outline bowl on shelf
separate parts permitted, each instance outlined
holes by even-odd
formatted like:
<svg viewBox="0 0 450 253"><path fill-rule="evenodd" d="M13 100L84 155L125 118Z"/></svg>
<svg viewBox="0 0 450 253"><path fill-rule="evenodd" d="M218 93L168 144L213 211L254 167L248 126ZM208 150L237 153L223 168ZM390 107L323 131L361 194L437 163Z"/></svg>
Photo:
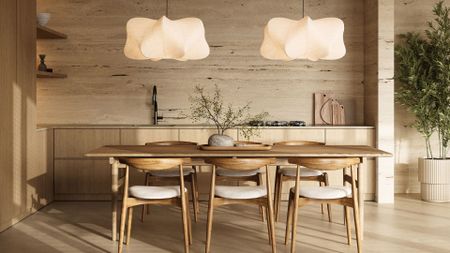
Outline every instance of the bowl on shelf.
<svg viewBox="0 0 450 253"><path fill-rule="evenodd" d="M38 13L37 16L37 20L39 25L44 26L46 26L50 19L51 15L50 13Z"/></svg>

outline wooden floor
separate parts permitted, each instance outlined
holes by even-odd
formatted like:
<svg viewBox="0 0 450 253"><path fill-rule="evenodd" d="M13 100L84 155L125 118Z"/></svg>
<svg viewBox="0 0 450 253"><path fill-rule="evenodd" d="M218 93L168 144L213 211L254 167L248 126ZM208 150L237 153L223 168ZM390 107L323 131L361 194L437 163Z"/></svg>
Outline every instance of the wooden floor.
<svg viewBox="0 0 450 253"><path fill-rule="evenodd" d="M110 202L55 202L39 212L0 234L0 252L19 253L86 252L116 252L116 244L110 241ZM364 252L395 252L408 253L417 252L426 253L450 252L450 204L433 204L420 201L416 195L396 196L396 205L378 205L369 201L366 205L366 227L364 245ZM225 253L244 252L270 252L265 224L257 220L257 209L252 207L231 206L217 209L213 226L212 252ZM151 214L143 224L138 219L138 211L135 215L131 244L125 247L125 252L183 252L182 243L181 217L177 208L153 207ZM342 208L335 206L333 212L335 222L331 224L327 222L326 215L322 215L318 206L310 206L301 209L299 220L298 252L312 253L319 252L356 252L356 245L346 246L345 229L342 223ZM201 221L193 225L194 240L190 252L203 252L205 236L205 226L206 203L202 203ZM278 252L288 252L288 247L283 245L285 210L284 206L282 219L277 225Z"/></svg>

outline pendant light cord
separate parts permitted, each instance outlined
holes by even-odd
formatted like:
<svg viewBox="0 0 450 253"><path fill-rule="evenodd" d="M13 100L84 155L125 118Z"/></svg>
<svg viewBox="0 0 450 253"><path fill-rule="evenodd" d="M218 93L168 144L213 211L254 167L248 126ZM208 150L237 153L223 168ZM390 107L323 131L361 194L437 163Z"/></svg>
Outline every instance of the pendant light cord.
<svg viewBox="0 0 450 253"><path fill-rule="evenodd" d="M305 0L302 0L302 5L303 19L305 16Z"/></svg>
<svg viewBox="0 0 450 253"><path fill-rule="evenodd" d="M169 0L166 0L166 16L168 19L169 15Z"/></svg>

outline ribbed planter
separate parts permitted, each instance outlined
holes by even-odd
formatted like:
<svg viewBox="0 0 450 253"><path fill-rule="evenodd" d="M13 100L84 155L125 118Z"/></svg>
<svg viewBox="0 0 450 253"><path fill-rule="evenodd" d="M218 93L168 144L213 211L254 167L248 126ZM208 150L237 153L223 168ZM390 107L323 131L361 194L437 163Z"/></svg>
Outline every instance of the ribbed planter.
<svg viewBox="0 0 450 253"><path fill-rule="evenodd" d="M431 159L419 158L418 163L419 172L418 176L421 183L421 194L422 200L432 202L450 202L450 159Z"/></svg>

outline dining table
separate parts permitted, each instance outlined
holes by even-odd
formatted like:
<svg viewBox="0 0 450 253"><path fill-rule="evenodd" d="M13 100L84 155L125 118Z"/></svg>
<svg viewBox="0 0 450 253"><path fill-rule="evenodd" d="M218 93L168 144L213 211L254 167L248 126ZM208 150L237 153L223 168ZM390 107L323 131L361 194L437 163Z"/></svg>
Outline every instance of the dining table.
<svg viewBox="0 0 450 253"><path fill-rule="evenodd" d="M116 241L117 235L119 190L125 180L121 176L120 170L126 168L126 164L121 164L119 160L121 158L133 157L144 158L191 158L192 164L189 165L200 166L208 165L203 161L209 158L276 158L276 165L286 165L289 158L309 157L326 158L359 158L361 162L358 166L357 174L358 176L358 189L359 187L358 201L360 209L361 225L361 231L364 231L364 207L365 167L367 158L374 158L389 157L393 154L369 146L355 145L312 145L294 146L274 145L270 149L262 150L248 150L236 148L231 148L228 150L204 150L201 146L189 145L165 146L127 145L106 145L93 150L84 155L88 157L109 159L111 166L111 190L112 212L112 240Z"/></svg>

